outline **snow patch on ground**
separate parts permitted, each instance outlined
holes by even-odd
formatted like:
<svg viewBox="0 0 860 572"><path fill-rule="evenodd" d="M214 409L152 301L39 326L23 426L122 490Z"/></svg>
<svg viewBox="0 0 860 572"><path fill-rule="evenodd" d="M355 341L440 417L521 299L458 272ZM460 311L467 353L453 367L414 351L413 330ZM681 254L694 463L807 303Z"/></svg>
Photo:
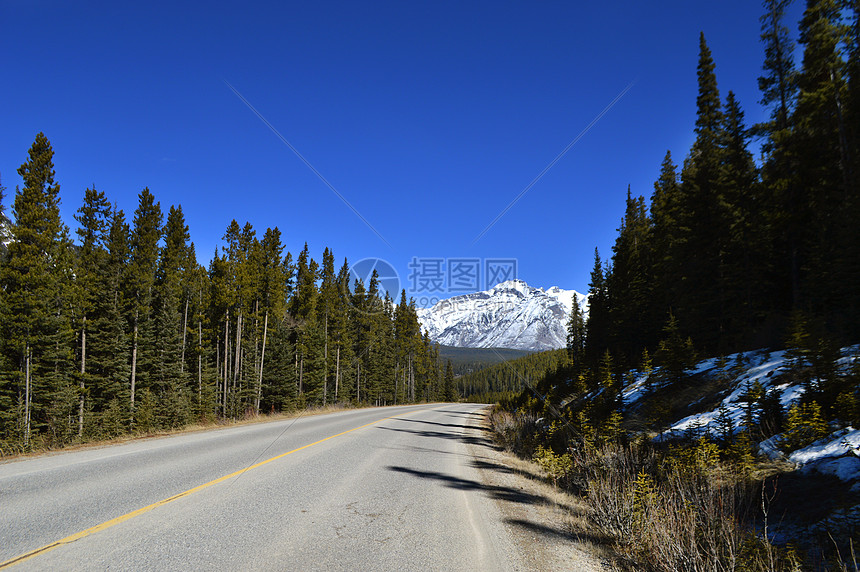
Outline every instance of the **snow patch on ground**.
<svg viewBox="0 0 860 572"><path fill-rule="evenodd" d="M676 421L657 440L670 439L687 434L718 434L718 421L721 406L732 423L735 434L743 429L746 402L744 397L748 389L758 383L766 393L776 391L781 405L785 411L799 401L805 391L801 383L791 383L783 378L796 365L786 351L755 350L733 354L722 358L711 358L700 361L692 368L688 370L687 374L708 377L720 376L731 381L729 393L714 409L697 413ZM625 407L633 407L648 394L649 376L659 377L659 367L649 374L633 370L621 392ZM842 348L840 358L836 361L837 373L845 375L860 362L860 344ZM775 436L759 444L759 452L773 459L784 458L785 454L780 449L780 436ZM833 465L832 474L845 474L849 463L841 461Z"/></svg>
<svg viewBox="0 0 860 572"><path fill-rule="evenodd" d="M721 402L733 424L735 432L739 431L743 424L745 402L744 397L748 389L758 382L765 391L777 391L781 405L786 410L803 396L804 389L800 384L780 383L782 376L793 368L792 360L787 356L785 351L769 352L761 350L729 355L723 359L713 358L701 361L689 371L690 374L725 375L733 379L733 390ZM720 405L712 410L691 415L674 423L664 436L668 438L695 431L699 434L706 432L712 434L716 434ZM838 372L844 374L849 372L854 363L860 360L860 344L843 348L836 364ZM631 391L631 395L639 395Z"/></svg>
<svg viewBox="0 0 860 572"><path fill-rule="evenodd" d="M800 470L805 472L814 471L824 474L831 474L844 481L851 481L860 480L860 430L849 427L832 434L790 454L787 460L799 466Z"/></svg>

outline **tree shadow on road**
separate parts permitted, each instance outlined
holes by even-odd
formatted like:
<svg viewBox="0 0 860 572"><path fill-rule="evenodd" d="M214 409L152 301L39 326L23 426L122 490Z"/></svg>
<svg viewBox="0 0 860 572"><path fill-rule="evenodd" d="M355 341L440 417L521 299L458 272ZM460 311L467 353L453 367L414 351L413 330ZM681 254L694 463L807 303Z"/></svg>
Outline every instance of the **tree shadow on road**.
<svg viewBox="0 0 860 572"><path fill-rule="evenodd" d="M417 419L397 418L396 421L401 421L413 423L417 423L426 424L444 427L448 427L460 429L467 427L466 425L462 425L443 423L436 422Z"/></svg>
<svg viewBox="0 0 860 572"><path fill-rule="evenodd" d="M387 466L388 470L439 482L445 486L459 490L471 490L484 492L494 499L526 504L549 503L549 499L540 495L536 495L508 487L489 485L485 485L479 482L433 471L424 471L396 466Z"/></svg>
<svg viewBox="0 0 860 572"><path fill-rule="evenodd" d="M527 520L511 518L507 518L503 522L524 529L534 534L550 538L556 538L568 541L572 541L587 542L596 545L611 545L613 542L611 538L607 536L598 535L587 533L574 533L555 527L538 524Z"/></svg>
<svg viewBox="0 0 860 572"><path fill-rule="evenodd" d="M429 430L421 430L405 429L382 426L378 426L379 429L403 433L407 433L424 437L459 441L464 443L486 447L495 449L496 447L491 441L483 437L477 437L449 432Z"/></svg>

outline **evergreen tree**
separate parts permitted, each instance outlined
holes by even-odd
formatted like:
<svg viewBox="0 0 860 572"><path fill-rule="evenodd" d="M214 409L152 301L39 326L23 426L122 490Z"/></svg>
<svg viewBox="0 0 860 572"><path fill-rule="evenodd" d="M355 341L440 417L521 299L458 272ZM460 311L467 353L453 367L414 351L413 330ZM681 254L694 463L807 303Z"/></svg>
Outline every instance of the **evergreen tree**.
<svg viewBox="0 0 860 572"><path fill-rule="evenodd" d="M748 132L744 123L744 114L731 90L726 100L722 135L723 139L722 164L717 183L721 196L721 204L726 233L718 270L721 278L720 299L720 311L726 332L721 350L746 345L756 331L760 329L764 311L769 303L768 297L761 293L770 291L766 280L766 270L771 256L768 238L763 230L766 226L763 214L765 208L755 164L748 148Z"/></svg>
<svg viewBox="0 0 860 572"><path fill-rule="evenodd" d="M851 204L851 162L843 107L846 95L845 63L842 57L842 48L847 38L847 28L842 21L840 0L808 0L800 25L800 42L804 47L802 68L798 76L799 93L794 117L795 129L792 144L798 157L798 182L804 193L796 207L807 217L794 223L805 231L799 247L800 267L804 274L801 281L803 307L820 314L829 309L853 307L850 292L845 283L853 263L842 259L843 250L841 246L856 224L856 220L848 220L844 207Z"/></svg>
<svg viewBox="0 0 860 572"><path fill-rule="evenodd" d="M659 344L659 348L655 357L660 367L660 376L663 381L671 384L682 382L685 378L687 369L694 365L696 357L695 352L691 338L682 336L677 320L671 313L667 322L663 329L665 338Z"/></svg>
<svg viewBox="0 0 860 572"><path fill-rule="evenodd" d="M85 411L91 387L97 378L92 375L92 366L87 372L88 345L92 349L92 338L90 334L93 326L100 328L105 326L102 314L96 312L105 308L99 304L99 299L106 295L108 254L107 247L111 218L111 207L103 192L90 188L85 191L84 202L74 217L80 226L76 231L80 241L75 274L77 308L75 325L79 336L79 384L78 437L84 434Z"/></svg>
<svg viewBox="0 0 860 572"><path fill-rule="evenodd" d="M92 376L88 394L98 420L100 435L107 437L118 436L127 430L129 418L130 371L128 325L123 313L127 304L123 287L130 255L129 235L130 231L123 212L113 207L110 213L108 233L105 242L106 253L104 271L99 275L95 288L99 295L94 299L93 318L88 326L86 371Z"/></svg>
<svg viewBox="0 0 860 572"><path fill-rule="evenodd" d="M29 151L29 159L17 170L24 182L23 188L17 188L12 210L14 218L12 233L16 239L9 244L7 258L0 272L8 320L3 321L2 350L6 361L13 370L4 382L6 394L15 394L19 404L14 415L5 418L5 439L16 440L27 448L33 431L50 431L50 436L62 443L78 427L68 421L77 417L63 417L77 412L78 389L71 380L73 336L68 308L71 262L68 232L59 215L59 184L54 181L53 148L43 133L39 133Z"/></svg>
<svg viewBox="0 0 860 572"><path fill-rule="evenodd" d="M586 360L590 367L595 367L603 352L608 348L610 332L610 302L605 277L606 270L601 261L597 248L595 247L594 264L589 285L589 315L586 330Z"/></svg>
<svg viewBox="0 0 860 572"><path fill-rule="evenodd" d="M763 127L773 138L765 147L770 151L774 150L773 134L786 132L790 127L790 118L796 96L796 75L793 56L794 46L787 29L783 23L786 10L794 0L764 0L765 13L761 17L761 39L765 46L765 59L763 65L764 74L757 79L762 96L760 103L766 107L771 107L771 121Z"/></svg>
<svg viewBox="0 0 860 572"><path fill-rule="evenodd" d="M457 400L455 389L453 368L450 360L447 360L444 383L444 391L443 400L447 402L453 402Z"/></svg>
<svg viewBox="0 0 860 572"><path fill-rule="evenodd" d="M695 336L705 348L718 348L724 330L720 293L723 282L720 271L728 234L723 201L719 186L722 158L722 141L723 113L715 73L715 65L703 33L699 42L697 117L695 127L696 139L682 171L681 198L682 207L679 211L679 227L690 230L681 239L683 246L680 253L684 264L678 290L676 310L681 330L688 335Z"/></svg>
<svg viewBox="0 0 860 572"><path fill-rule="evenodd" d="M569 360L574 368L581 367L584 357L586 338L586 330L585 321L578 297L574 292L573 296L571 312L567 324L567 349Z"/></svg>
<svg viewBox="0 0 860 572"><path fill-rule="evenodd" d="M671 153L667 151L661 166L660 176L655 183L650 206L652 258L654 280L652 302L652 308L647 317L651 323L661 323L676 304L683 276L683 250L691 229L681 225L686 222L682 214L682 198L678 177L677 168L672 159Z"/></svg>
<svg viewBox="0 0 860 572"><path fill-rule="evenodd" d="M623 365L631 366L639 356L643 347L656 343L657 333L653 327L653 322L648 319L652 304L653 266L649 244L650 226L643 197L632 198L628 188L625 214L613 248L612 271L606 277L607 287L611 304L610 314L612 334L610 344Z"/></svg>
<svg viewBox="0 0 860 572"><path fill-rule="evenodd" d="M162 233L162 213L160 207L147 187L140 193L138 207L135 212L130 237L130 259L125 278L127 307L126 314L130 329L131 369L129 400L133 422L137 398L136 393L139 387L149 387L156 358L154 351L155 331L152 316L153 291L155 282L159 250L158 246Z"/></svg>
<svg viewBox="0 0 860 572"><path fill-rule="evenodd" d="M155 338L154 351L156 358L153 370L152 389L159 404L159 418L162 424L169 427L181 426L191 419L191 398L188 392L183 360L183 344L187 328L187 298L184 287L191 265L190 236L181 207L170 206L164 229L164 245L161 249L154 285L153 307Z"/></svg>
<svg viewBox="0 0 860 572"><path fill-rule="evenodd" d="M320 270L320 280L317 317L317 326L323 333L323 391L322 400L325 405L329 400L329 388L330 374L334 369L334 364L330 358L330 350L334 350L333 343L330 348L331 335L338 299L338 288L334 266L334 256L327 246L323 251L322 264Z"/></svg>

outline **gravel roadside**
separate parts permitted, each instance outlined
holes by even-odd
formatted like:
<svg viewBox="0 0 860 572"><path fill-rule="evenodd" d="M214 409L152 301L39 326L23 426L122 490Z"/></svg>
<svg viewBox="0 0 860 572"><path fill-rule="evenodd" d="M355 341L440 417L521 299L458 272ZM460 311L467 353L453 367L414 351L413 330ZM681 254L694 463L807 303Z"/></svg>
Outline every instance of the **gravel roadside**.
<svg viewBox="0 0 860 572"><path fill-rule="evenodd" d="M610 570L605 548L600 546L602 540L589 533L584 506L577 498L555 488L543 479L539 466L500 449L493 441L485 411L474 417L472 422L466 429L467 446L484 487L495 500L506 531L518 550L520 559L526 570L553 571L567 571L574 570L586 572Z"/></svg>

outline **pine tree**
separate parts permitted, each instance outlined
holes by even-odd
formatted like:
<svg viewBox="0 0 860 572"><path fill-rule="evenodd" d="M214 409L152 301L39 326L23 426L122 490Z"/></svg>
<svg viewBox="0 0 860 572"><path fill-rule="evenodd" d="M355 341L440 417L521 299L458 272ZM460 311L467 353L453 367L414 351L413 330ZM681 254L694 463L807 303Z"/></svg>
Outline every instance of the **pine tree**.
<svg viewBox="0 0 860 572"><path fill-rule="evenodd" d="M679 238L684 243L680 253L684 266L678 289L676 310L681 330L697 339L702 346L711 349L719 347L724 325L720 302L720 289L723 285L720 269L728 233L719 182L722 161L723 113L715 72L715 65L703 33L699 42L697 117L695 126L696 140L682 170L681 201L678 224L680 228L690 230Z"/></svg>
<svg viewBox="0 0 860 572"><path fill-rule="evenodd" d="M654 279L653 294L651 304L652 308L648 315L648 320L652 323L662 323L676 304L683 277L684 256L683 251L691 229L681 225L686 221L682 215L682 198L678 177L677 168L672 159L671 153L667 151L661 166L660 176L655 183L650 206L652 259Z"/></svg>
<svg viewBox="0 0 860 572"><path fill-rule="evenodd" d="M354 379L356 362L352 337L352 332L350 316L351 302L351 296L349 287L350 273L348 262L345 258L343 264L338 273L336 279L338 287L338 298L333 315L332 332L334 343L335 361L334 400L348 400L352 394L353 385L344 381Z"/></svg>
<svg viewBox="0 0 860 572"><path fill-rule="evenodd" d="M613 248L612 269L606 278L608 294L611 304L610 314L612 334L610 344L623 365L632 365L638 357L643 347L656 343L657 332L648 318L652 305L653 265L649 243L651 222L648 218L643 197L632 198L628 188L625 214Z"/></svg>
<svg viewBox="0 0 860 572"><path fill-rule="evenodd" d="M87 339L87 371L93 376L88 392L94 409L99 415L99 433L106 437L115 437L126 431L129 422L130 366L129 326L124 316L124 310L127 306L123 284L130 256L130 231L123 212L114 207L111 211L109 220L110 224L105 243L106 257L104 271L99 278L96 290L101 293L95 300L95 305Z"/></svg>
<svg viewBox="0 0 860 572"><path fill-rule="evenodd" d="M764 311L769 303L766 276L771 255L768 238L762 229L766 228L764 216L765 204L755 164L748 148L748 132L744 123L744 114L731 90L726 100L722 135L723 139L722 162L717 184L721 197L721 211L726 234L721 252L719 274L721 281L719 293L720 311L726 332L720 350L746 345L760 327Z"/></svg>
<svg viewBox="0 0 860 572"><path fill-rule="evenodd" d="M159 251L158 246L162 233L162 215L159 202L157 203L148 188L144 188L139 197L139 205L135 212L130 237L130 260L124 280L128 305L126 311L130 331L131 365L129 400L133 423L137 397L136 393L139 387L149 387L156 358L154 354L154 324L152 318L152 305Z"/></svg>
<svg viewBox="0 0 860 572"><path fill-rule="evenodd" d="M796 96L796 75L793 56L794 46L787 29L783 24L786 10L794 0L764 0L765 13L761 17L761 39L765 46L765 59L763 65L764 74L757 79L762 96L760 103L766 107L771 107L771 122L763 128L771 135L784 132L790 128L790 117ZM772 139L766 146L767 151L774 151L773 144L778 142Z"/></svg>
<svg viewBox="0 0 860 572"><path fill-rule="evenodd" d="M97 314L97 309L102 309L99 300L107 294L107 274L108 254L107 247L111 218L111 207L104 194L91 188L85 190L84 202L75 217L80 226L76 232L80 241L80 245L75 272L75 279L77 295L76 329L79 333L80 347L78 430L79 438L84 432L84 416L91 385L97 379L92 373L92 368L87 372L88 336L92 350L92 339L91 332L94 327L102 327L101 315Z"/></svg>
<svg viewBox="0 0 860 572"><path fill-rule="evenodd" d="M584 356L586 337L586 328L582 310L576 292L573 296L571 312L567 324L567 350L569 359L573 367L577 368L581 367Z"/></svg>
<svg viewBox="0 0 860 572"><path fill-rule="evenodd" d="M856 220L848 220L844 206L850 204L852 180L850 150L848 146L844 110L846 92L845 63L842 57L842 48L847 38L847 28L842 21L841 4L838 0L808 0L800 25L800 42L804 48L802 69L798 76L799 93L795 113L796 130L792 141L798 157L798 181L804 192L799 208L808 215L806 220L797 221L806 231L800 250L800 265L807 273L801 284L804 293L815 294L806 298L804 306L820 314L829 309L852 307L852 296L845 282L849 275L851 263L842 259L844 242L856 224Z"/></svg>
<svg viewBox="0 0 860 572"><path fill-rule="evenodd" d="M813 401L808 403L792 405L789 411L783 441L783 446L786 451L793 451L804 447L828 434L828 427L821 414L821 409L817 402Z"/></svg>
<svg viewBox="0 0 860 572"><path fill-rule="evenodd" d="M604 351L608 348L610 333L610 316L609 295L605 279L606 270L601 261L597 248L595 248L594 261L589 288L589 315L586 328L586 361L590 367L595 367Z"/></svg>
<svg viewBox="0 0 860 572"><path fill-rule="evenodd" d="M286 317L286 310L287 298L286 286L289 270L283 256L284 246L281 241L281 233L279 228L267 229L261 242L261 290L260 295L263 314L263 332L259 368L257 378L255 404L255 411L260 412L261 402L264 398L264 387L267 393L273 391L277 383L268 375L267 366L267 344L269 336L269 323L273 325L283 321ZM268 349L270 356L272 350Z"/></svg>
<svg viewBox="0 0 860 572"><path fill-rule="evenodd" d="M660 379L669 383L679 383L685 379L687 369L694 365L696 358L692 340L688 336L686 339L682 336L678 323L673 314L671 314L663 330L665 338L660 342L656 357L657 362L660 366Z"/></svg>
<svg viewBox="0 0 860 572"><path fill-rule="evenodd" d="M330 345L332 329L338 298L338 289L334 265L334 256L327 246L323 251L322 264L320 270L320 280L317 317L317 327L323 332L323 392L322 399L324 406L329 400L329 388L330 374L333 370L333 361L330 354L334 348L333 344Z"/></svg>
<svg viewBox="0 0 860 572"><path fill-rule="evenodd" d="M457 400L455 392L454 377L453 369L451 361L447 360L444 383L444 390L443 401L449 402L453 402Z"/></svg>
<svg viewBox="0 0 860 572"><path fill-rule="evenodd" d="M20 406L14 420L7 420L6 435L28 447L32 432L50 430L53 438L62 443L78 427L61 416L74 412L78 403L78 389L71 379L71 353L73 337L67 303L70 292L70 276L71 262L68 232L59 215L59 185L54 181L53 148L43 133L39 133L29 151L29 159L17 170L24 182L24 187L16 190L12 211L14 216L12 231L15 240L9 244L7 260L0 271L9 320L4 320L2 340L4 357L14 369L8 380L6 393L15 392Z"/></svg>
<svg viewBox="0 0 860 572"><path fill-rule="evenodd" d="M169 427L179 427L191 420L191 398L188 392L182 357L184 336L187 323L186 297L183 286L190 263L190 236L181 207L170 206L164 229L164 245L161 249L153 289L153 318L155 334L154 353L156 358L153 370L152 389L159 404L159 418L162 425Z"/></svg>

